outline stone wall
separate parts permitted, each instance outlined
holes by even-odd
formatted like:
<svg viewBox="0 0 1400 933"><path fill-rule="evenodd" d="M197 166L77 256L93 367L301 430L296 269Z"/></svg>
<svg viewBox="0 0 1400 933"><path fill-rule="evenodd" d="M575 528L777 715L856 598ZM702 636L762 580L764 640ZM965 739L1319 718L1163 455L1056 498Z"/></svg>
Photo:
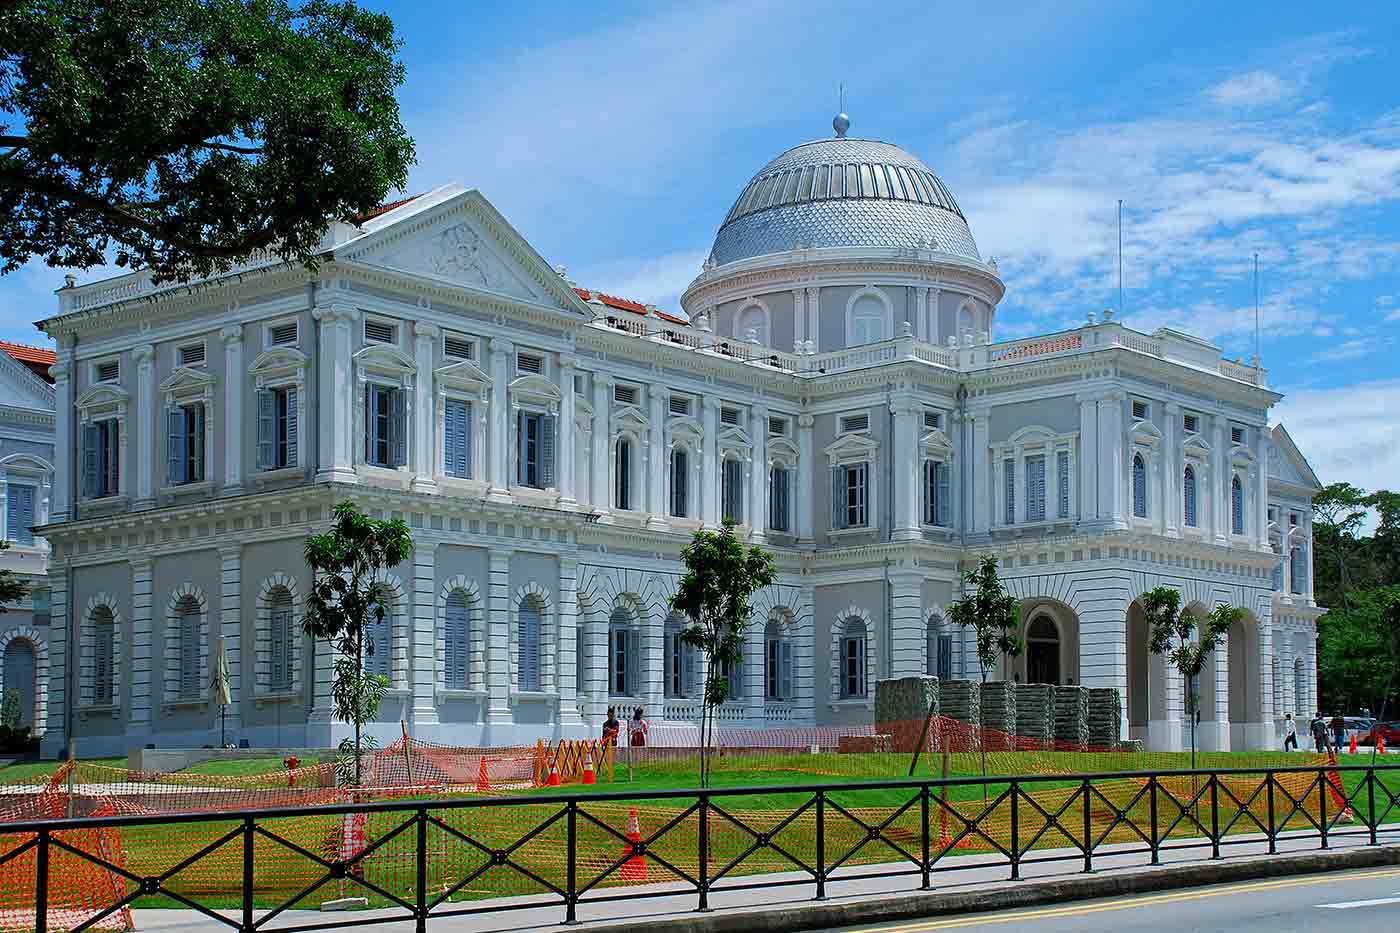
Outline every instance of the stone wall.
<svg viewBox="0 0 1400 933"><path fill-rule="evenodd" d="M1016 734L1017 720L1017 697L1016 684L1004 681L992 681L982 685L980 696L982 719L981 725L984 730L993 730L1012 737Z"/></svg>
<svg viewBox="0 0 1400 933"><path fill-rule="evenodd" d="M1055 735L1055 711L1053 699L1053 686L1045 684L1015 684L1015 732L1017 736L1047 747Z"/></svg>
<svg viewBox="0 0 1400 933"><path fill-rule="evenodd" d="M940 714L940 682L933 676L911 676L876 682L875 719L877 733L891 736L895 751L912 752L924 734L923 727L931 709L935 717ZM924 745L926 750L936 747L936 739L931 728Z"/></svg>
<svg viewBox="0 0 1400 933"><path fill-rule="evenodd" d="M1054 715L1054 737L1057 742L1083 748L1089 744L1089 687L1064 685L1053 687Z"/></svg>
<svg viewBox="0 0 1400 933"><path fill-rule="evenodd" d="M1121 716L1122 706L1120 692L1115 688L1090 688L1089 693L1089 711L1088 715L1089 735L1089 744L1097 748L1110 748L1117 747L1121 741Z"/></svg>

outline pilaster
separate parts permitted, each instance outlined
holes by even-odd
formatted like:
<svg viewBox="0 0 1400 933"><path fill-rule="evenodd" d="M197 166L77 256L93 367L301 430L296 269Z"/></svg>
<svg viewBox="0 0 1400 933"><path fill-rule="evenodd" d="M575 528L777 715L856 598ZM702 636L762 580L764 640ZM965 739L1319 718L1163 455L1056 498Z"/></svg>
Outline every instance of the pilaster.
<svg viewBox="0 0 1400 933"><path fill-rule="evenodd" d="M797 534L800 543L809 544L813 541L814 479L813 448L813 435L814 417L808 413L802 413L797 417L798 435L799 461L797 465L797 477L795 501L796 510Z"/></svg>
<svg viewBox="0 0 1400 933"><path fill-rule="evenodd" d="M75 449L73 426L73 401L71 375L72 369L72 350L59 349L55 363L49 370L54 380L55 400L55 451L51 521L62 522L69 520L72 505L74 461L78 455Z"/></svg>
<svg viewBox="0 0 1400 933"><path fill-rule="evenodd" d="M921 675L924 671L925 625L922 612L921 573L904 572L891 575L891 598L892 642L890 647L891 673L893 677Z"/></svg>
<svg viewBox="0 0 1400 933"><path fill-rule="evenodd" d="M412 569L410 672L412 695L411 723L416 730L433 729L440 723L436 703L436 689L440 679L436 619L437 592L436 571L436 543L419 541L414 544L411 557ZM417 735L423 737L421 730Z"/></svg>
<svg viewBox="0 0 1400 933"><path fill-rule="evenodd" d="M311 314L318 323L318 393L317 412L319 463L315 481L319 483L357 483L358 477L354 469L353 432L355 406L362 403L352 397L351 369L352 347L352 325L359 315L353 308L338 303L328 302L316 306Z"/></svg>
<svg viewBox="0 0 1400 933"><path fill-rule="evenodd" d="M67 745L67 706L71 699L69 686L73 684L73 673L68 662L70 656L67 621L69 610L68 574L58 562L49 562L49 579L50 607L52 623L49 627L49 665L50 677L47 694L47 721L41 745L41 755L47 759L58 758ZM63 462L65 455L61 450L56 458L57 462Z"/></svg>
<svg viewBox="0 0 1400 933"><path fill-rule="evenodd" d="M750 479L750 503L749 520L752 542L759 543L765 541L768 516L769 467L767 453L767 439L769 411L766 406L760 404L753 407L751 415L751 433L752 445Z"/></svg>
<svg viewBox="0 0 1400 933"><path fill-rule="evenodd" d="M1160 529L1168 537L1179 537L1179 525L1184 521L1184 507L1181 490L1184 472L1184 464L1181 445L1182 416L1180 406L1173 402L1164 405L1165 421L1162 457L1163 469L1161 487Z"/></svg>
<svg viewBox="0 0 1400 933"><path fill-rule="evenodd" d="M894 416L894 460L895 468L894 511L894 526L891 537L895 540L916 540L922 538L920 482L922 475L922 464L918 452L918 418L921 412L920 406L913 399L898 399L891 406Z"/></svg>
<svg viewBox="0 0 1400 933"><path fill-rule="evenodd" d="M136 486L134 506L138 508L150 507L154 501L155 440L154 349L150 344L135 348L131 356L137 367L137 400L135 408L136 434ZM122 469L130 468L130 461L121 464Z"/></svg>
<svg viewBox="0 0 1400 933"><path fill-rule="evenodd" d="M794 352L800 354L803 349L803 342L808 339L807 320L805 301L805 289L797 288L792 290L794 312L793 316L794 322Z"/></svg>
<svg viewBox="0 0 1400 933"><path fill-rule="evenodd" d="M708 395L703 398L703 429L704 433L701 478L700 484L703 523L714 528L720 524L720 490L718 444L720 401L716 396Z"/></svg>
<svg viewBox="0 0 1400 933"><path fill-rule="evenodd" d="M1079 517L1082 522L1095 522L1099 516L1098 495L1099 486L1098 421L1098 396L1082 395L1077 397L1080 407L1079 470Z"/></svg>
<svg viewBox="0 0 1400 933"><path fill-rule="evenodd" d="M1231 513L1230 478L1231 462L1227 419L1222 415L1212 415L1214 433L1211 471L1212 502L1211 513L1215 543L1223 545L1228 544Z"/></svg>
<svg viewBox="0 0 1400 933"><path fill-rule="evenodd" d="M613 380L611 376L595 371L592 378L593 400L592 452L590 470L592 489L591 495L593 511L600 516L599 520L605 522L609 521L611 499L609 482L611 474L610 441L609 425Z"/></svg>
<svg viewBox="0 0 1400 933"><path fill-rule="evenodd" d="M487 669L488 704L487 716L488 726L511 723L510 694L511 675L510 666L510 560L513 553L510 549L493 547L489 554L489 577L487 626L488 636L488 660Z"/></svg>
<svg viewBox="0 0 1400 933"><path fill-rule="evenodd" d="M583 685L578 684L580 640L583 636L577 601L577 560L561 556L559 560L558 603L557 615L558 641L557 688L559 695L558 721L564 730L584 725L581 710L584 694Z"/></svg>
<svg viewBox="0 0 1400 933"><path fill-rule="evenodd" d="M411 487L413 491L427 493L436 491L435 471L439 459L436 454L437 446L441 441L434 424L434 372L435 350L440 331L435 325L416 321L413 328L416 373L414 384L412 455L411 469L414 475Z"/></svg>
<svg viewBox="0 0 1400 933"><path fill-rule="evenodd" d="M224 348L225 365L224 384L224 409L226 429L222 432L225 450L225 470L223 493L231 495L242 492L242 442L245 430L242 414L243 393L246 383L246 375L243 363L243 331L240 325L230 325L221 329L220 334Z"/></svg>
<svg viewBox="0 0 1400 933"><path fill-rule="evenodd" d="M647 522L647 527L656 530L663 530L667 527L666 508L664 489L667 475L667 449L664 438L665 414L665 399L662 387L655 383L647 390L649 408L646 458Z"/></svg>
<svg viewBox="0 0 1400 933"><path fill-rule="evenodd" d="M1253 497L1254 501L1253 520L1255 549L1266 552L1269 548L1269 541L1267 511L1268 505L1267 466L1270 442L1267 425L1261 425L1253 429L1256 436L1255 445L1255 466L1252 475L1254 482Z"/></svg>
<svg viewBox="0 0 1400 933"><path fill-rule="evenodd" d="M153 704L153 636L152 627L153 605L153 565L149 559L135 559L130 562L132 623L131 632L131 657L130 720L134 731L142 733L149 731ZM173 663L175 659L167 659L167 663Z"/></svg>
<svg viewBox="0 0 1400 933"><path fill-rule="evenodd" d="M1114 527L1127 527L1126 475L1128 468L1125 453L1125 438L1123 404L1126 397L1123 392L1115 391L1109 393L1099 401L1099 422L1101 433L1099 440L1100 457L1099 478L1100 493L1098 518Z"/></svg>
<svg viewBox="0 0 1400 933"><path fill-rule="evenodd" d="M220 564L219 631L228 658L230 703L227 714L232 721L225 724L232 726L236 735L243 717L242 699L244 695L243 672L241 590L241 545L230 545L219 548ZM300 677L300 670L294 675Z"/></svg>
<svg viewBox="0 0 1400 933"><path fill-rule="evenodd" d="M575 405L576 397L574 387L575 371L570 357L560 354L558 361L559 385L561 396L556 445L558 464L556 482L559 493L559 506L568 509L577 506L575 487L576 479L575 452Z"/></svg>
<svg viewBox="0 0 1400 933"><path fill-rule="evenodd" d="M988 485L990 475L989 464L989 415L985 412L969 413L967 427L972 433L972 501L971 505L972 533L979 535L989 534L991 497Z"/></svg>
<svg viewBox="0 0 1400 933"><path fill-rule="evenodd" d="M489 342L490 350L490 374L492 381L492 396L490 404L490 414L488 479L490 486L486 501L504 503L511 502L509 490L511 483L508 473L508 454L511 445L509 383L510 375L514 360L514 347L511 342L502 338L491 338Z"/></svg>
<svg viewBox="0 0 1400 933"><path fill-rule="evenodd" d="M820 288L816 287L806 288L807 337L809 352L814 353L821 352L819 322L819 302Z"/></svg>

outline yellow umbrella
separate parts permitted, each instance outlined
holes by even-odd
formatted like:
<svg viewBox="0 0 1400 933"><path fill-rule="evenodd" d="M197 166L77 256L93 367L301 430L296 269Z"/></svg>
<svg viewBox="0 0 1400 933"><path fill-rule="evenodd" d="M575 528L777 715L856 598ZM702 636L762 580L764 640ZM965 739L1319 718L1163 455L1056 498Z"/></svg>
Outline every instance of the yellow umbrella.
<svg viewBox="0 0 1400 933"><path fill-rule="evenodd" d="M231 703L229 664L225 640L221 637L215 662L211 686L214 701L220 708L220 746L226 745L224 724L226 710Z"/></svg>

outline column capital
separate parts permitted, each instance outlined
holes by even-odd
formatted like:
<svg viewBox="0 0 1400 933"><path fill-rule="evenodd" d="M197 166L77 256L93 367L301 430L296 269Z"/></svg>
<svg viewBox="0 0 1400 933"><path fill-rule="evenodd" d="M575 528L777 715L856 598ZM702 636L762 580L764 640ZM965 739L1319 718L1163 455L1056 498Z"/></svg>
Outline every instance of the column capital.
<svg viewBox="0 0 1400 933"><path fill-rule="evenodd" d="M131 351L133 360L140 366L144 367L148 365L152 362L154 355L154 347L150 344L145 344L135 348Z"/></svg>
<svg viewBox="0 0 1400 933"><path fill-rule="evenodd" d="M435 541L420 541L414 541L413 548L413 553L415 557L421 552L428 556L434 556L439 542Z"/></svg>
<svg viewBox="0 0 1400 933"><path fill-rule="evenodd" d="M153 560L148 557L138 557L134 558L130 558L128 562L133 576L150 576L153 571Z"/></svg>
<svg viewBox="0 0 1400 933"><path fill-rule="evenodd" d="M1167 401L1164 405L1164 410L1167 414L1175 416L1181 412L1181 408L1180 404L1174 401Z"/></svg>
<svg viewBox="0 0 1400 933"><path fill-rule="evenodd" d="M807 429L811 429L814 425L815 419L812 414L804 412L798 415L797 423L800 428Z"/></svg>
<svg viewBox="0 0 1400 933"><path fill-rule="evenodd" d="M500 337L493 337L488 339L489 351L493 357L503 357L510 354L514 351L514 344L508 339Z"/></svg>
<svg viewBox="0 0 1400 933"><path fill-rule="evenodd" d="M226 544L219 547L218 551L221 561L226 561L235 558L241 558L242 544Z"/></svg>
<svg viewBox="0 0 1400 933"><path fill-rule="evenodd" d="M600 371L593 371L593 379L595 390L600 387L607 388L611 388L615 382L614 378L611 374Z"/></svg>
<svg viewBox="0 0 1400 933"><path fill-rule="evenodd" d="M315 304L312 310L313 319L326 324L341 322L352 322L359 318L359 312L350 304L341 300L329 299Z"/></svg>
<svg viewBox="0 0 1400 933"><path fill-rule="evenodd" d="M707 413L712 412L717 412L721 406L722 400L714 395L706 395L702 400L702 406Z"/></svg>
<svg viewBox="0 0 1400 933"><path fill-rule="evenodd" d="M766 404L762 403L756 403L752 410L752 415L755 420L763 425L766 431L767 423L767 419L769 415L769 410Z"/></svg>
<svg viewBox="0 0 1400 933"><path fill-rule="evenodd" d="M415 322L413 328L414 336L420 340L427 339L434 339L440 334L440 330L437 325L431 323L421 322Z"/></svg>
<svg viewBox="0 0 1400 933"><path fill-rule="evenodd" d="M243 329L241 325L229 325L224 327L220 331L220 337L226 345L233 345L240 344L243 339Z"/></svg>

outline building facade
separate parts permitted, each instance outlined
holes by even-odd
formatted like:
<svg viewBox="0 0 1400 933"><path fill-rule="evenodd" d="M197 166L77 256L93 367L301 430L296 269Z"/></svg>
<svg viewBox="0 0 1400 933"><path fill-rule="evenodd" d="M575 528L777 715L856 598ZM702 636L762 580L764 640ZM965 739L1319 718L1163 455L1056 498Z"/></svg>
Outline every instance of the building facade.
<svg viewBox="0 0 1400 933"><path fill-rule="evenodd" d="M839 135L785 151L745 186L683 302L686 318L575 286L538 256L479 193L449 186L328 229L316 273L262 256L213 281L159 287L141 273L59 292L60 312L40 326L56 339L57 450L48 538L53 548L46 743L54 750L72 733L87 752L217 741L219 722L207 685L221 643L231 662L230 735L258 745L331 744L345 729L330 718L328 650L299 634L300 605L310 583L301 544L346 496L374 515L403 517L414 531L414 554L385 578L392 600L368 665L391 680L375 732L462 744L515 745L557 735L595 734L609 705L646 706L653 721L693 722L703 664L681 645L668 601L679 579L678 553L693 531L731 519L776 555L780 579L755 600L757 615L721 721L754 726L869 722L876 679L914 673L978 676L970 639L942 621L967 563L995 553L1023 609L1030 650L1011 676L1122 689L1125 726L1160 749L1182 746L1183 689L1149 656L1137 596L1159 583L1180 587L1195 611L1228 601L1249 613L1204 679L1203 747L1271 746L1281 712L1315 704L1308 494L1317 480L1281 429L1269 429L1266 374L1185 333L1136 333L1106 312L1073 329L1026 340L992 340L1003 286L994 261L982 259L953 195L922 162L893 145L847 137Z"/></svg>

